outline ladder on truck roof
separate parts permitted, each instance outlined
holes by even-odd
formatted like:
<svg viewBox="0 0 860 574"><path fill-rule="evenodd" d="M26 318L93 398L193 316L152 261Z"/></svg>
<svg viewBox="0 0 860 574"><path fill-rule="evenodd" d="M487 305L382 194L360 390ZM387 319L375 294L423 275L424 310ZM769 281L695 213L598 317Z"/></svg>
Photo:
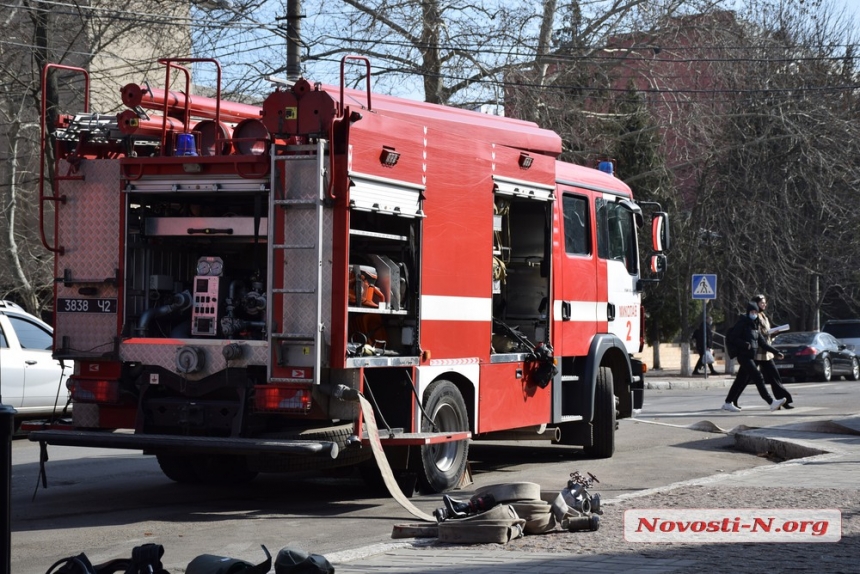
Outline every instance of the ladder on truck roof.
<svg viewBox="0 0 860 574"><path fill-rule="evenodd" d="M269 226L269 291L272 295L272 303L269 307L269 342L273 355L268 368L268 380L275 383L310 382L319 383L325 332L324 326L329 323L330 310L322 306L323 290L331 290L330 266L323 265L324 241L330 241L331 233L323 234L324 227L331 226L331 211L324 209L323 200L325 191L323 181L326 141L313 145L291 146L290 150L300 153L281 155L272 154L272 182L269 206L269 221L275 223Z"/></svg>

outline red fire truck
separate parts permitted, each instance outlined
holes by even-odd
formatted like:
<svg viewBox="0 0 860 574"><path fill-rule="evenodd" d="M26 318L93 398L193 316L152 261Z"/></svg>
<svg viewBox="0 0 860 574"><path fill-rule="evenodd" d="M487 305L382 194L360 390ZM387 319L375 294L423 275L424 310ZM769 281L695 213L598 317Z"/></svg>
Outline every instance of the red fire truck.
<svg viewBox="0 0 860 574"><path fill-rule="evenodd" d="M54 356L76 365L67 385L74 406L71 424L40 427L29 439L46 444L137 449L155 455L165 475L178 482L245 481L260 473L372 464L367 425L356 400L359 394L371 404L393 475L430 493L458 487L465 477L469 440L505 438L539 439L581 446L594 457L612 457L617 418L630 417L641 404L645 366L631 355L642 350L644 284L658 280L664 267L669 218L654 204L648 206L653 253L642 265L638 233L645 219L629 188L610 172L560 162L561 137L530 122L370 93L370 63L362 57L345 57L367 68L367 91L311 84L303 79L277 87L259 107L223 100L218 86L213 97L192 95L191 67L212 66L220 86L221 67L211 59L164 59L165 87L131 84L122 89L123 113L58 115L55 125L43 125L43 149L53 146L56 167L41 191L43 242L56 255ZM59 74L87 76L84 70L49 64L43 75Z"/></svg>

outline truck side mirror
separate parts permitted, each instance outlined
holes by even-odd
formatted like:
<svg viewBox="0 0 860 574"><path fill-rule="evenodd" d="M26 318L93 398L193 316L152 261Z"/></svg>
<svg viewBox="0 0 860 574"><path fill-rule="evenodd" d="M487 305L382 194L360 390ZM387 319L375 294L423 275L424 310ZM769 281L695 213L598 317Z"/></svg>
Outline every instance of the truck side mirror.
<svg viewBox="0 0 860 574"><path fill-rule="evenodd" d="M660 253L651 256L651 264L650 262L651 273L657 275L662 275L666 271L667 267L667 258L665 254Z"/></svg>
<svg viewBox="0 0 860 574"><path fill-rule="evenodd" d="M660 253L670 250L670 242L669 220L667 212L655 212L652 216L652 247L655 252Z"/></svg>

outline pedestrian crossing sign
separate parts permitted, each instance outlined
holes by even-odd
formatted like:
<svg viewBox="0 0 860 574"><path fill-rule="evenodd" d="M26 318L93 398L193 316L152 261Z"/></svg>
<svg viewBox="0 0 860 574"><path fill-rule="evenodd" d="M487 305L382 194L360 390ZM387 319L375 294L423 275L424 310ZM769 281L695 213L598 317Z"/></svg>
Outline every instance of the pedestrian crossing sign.
<svg viewBox="0 0 860 574"><path fill-rule="evenodd" d="M692 297L695 301L696 299L711 300L716 299L717 287L717 278L716 274L694 274L692 277Z"/></svg>

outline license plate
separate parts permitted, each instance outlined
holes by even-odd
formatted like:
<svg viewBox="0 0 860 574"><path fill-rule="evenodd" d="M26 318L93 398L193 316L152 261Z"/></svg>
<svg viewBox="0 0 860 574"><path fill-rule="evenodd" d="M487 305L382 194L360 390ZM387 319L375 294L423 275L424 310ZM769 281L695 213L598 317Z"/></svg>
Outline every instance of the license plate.
<svg viewBox="0 0 860 574"><path fill-rule="evenodd" d="M86 313L115 314L117 311L117 301L115 298L93 299L58 298L55 311L67 313Z"/></svg>
<svg viewBox="0 0 860 574"><path fill-rule="evenodd" d="M794 367L794 365L789 363L782 363L780 364L776 364L777 369L789 369Z"/></svg>

